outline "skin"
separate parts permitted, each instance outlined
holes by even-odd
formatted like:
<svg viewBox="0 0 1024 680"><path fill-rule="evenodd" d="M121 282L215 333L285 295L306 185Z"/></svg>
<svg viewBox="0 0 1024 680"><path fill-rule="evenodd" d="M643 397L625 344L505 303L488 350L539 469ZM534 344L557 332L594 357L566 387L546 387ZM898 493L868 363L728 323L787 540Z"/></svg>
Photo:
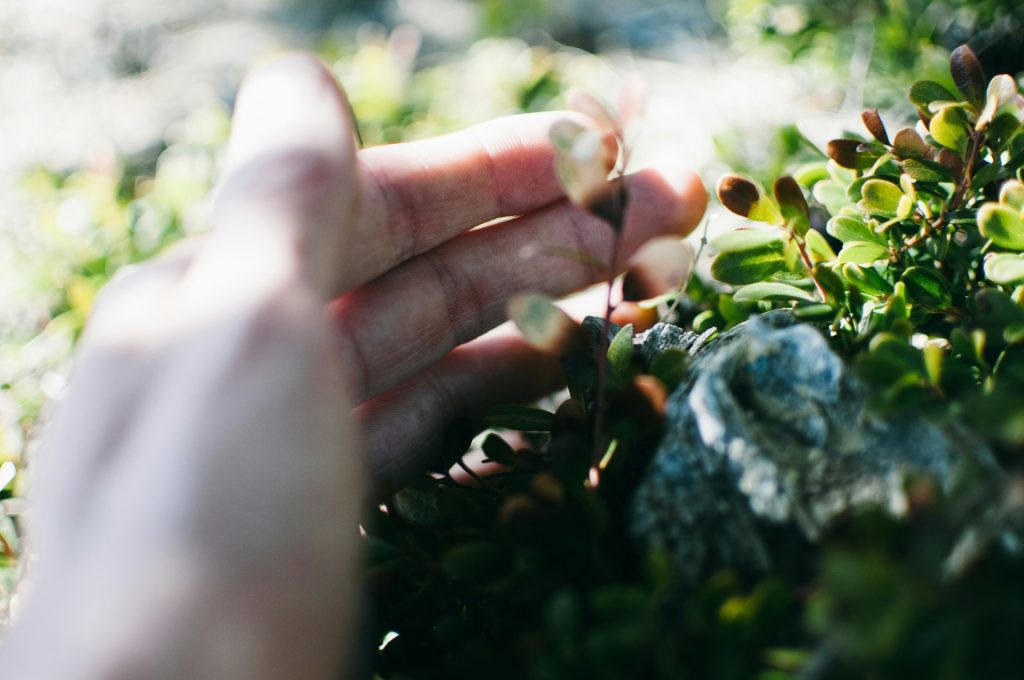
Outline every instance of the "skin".
<svg viewBox="0 0 1024 680"><path fill-rule="evenodd" d="M0 665L11 678L329 678L344 664L353 603L359 503L368 494L396 489L429 466L432 450L453 418L475 415L492 403L530 400L559 386L559 372L552 359L533 350L502 320L505 303L515 294L532 290L562 296L594 282L595 271L553 252L566 247L600 259L610 250L610 230L566 202L554 175L548 129L567 112L503 118L433 140L356 151L344 96L328 70L310 56L288 55L258 70L245 82L238 101L225 174L215 193L212 234L116 280L104 290L81 345L68 396L61 405L39 456L32 534L37 561L26 606L0 648ZM688 233L705 210L705 190L693 173L669 166L632 174L622 260L651 236Z"/></svg>

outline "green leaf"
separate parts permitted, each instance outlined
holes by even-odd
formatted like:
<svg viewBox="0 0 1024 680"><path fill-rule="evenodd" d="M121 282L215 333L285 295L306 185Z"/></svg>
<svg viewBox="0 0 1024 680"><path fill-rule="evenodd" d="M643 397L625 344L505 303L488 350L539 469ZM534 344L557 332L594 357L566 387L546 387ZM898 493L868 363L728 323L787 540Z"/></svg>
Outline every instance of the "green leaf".
<svg viewBox="0 0 1024 680"><path fill-rule="evenodd" d="M711 240L708 245L713 251L720 253L729 253L777 246L781 250L783 246L783 240L778 231L766 231L758 229L749 229L741 228L721 235Z"/></svg>
<svg viewBox="0 0 1024 680"><path fill-rule="evenodd" d="M1019 211L1024 211L1024 183L1014 179L1004 182L1000 189L999 198L999 202Z"/></svg>
<svg viewBox="0 0 1024 680"><path fill-rule="evenodd" d="M816 200L828 210L828 212L833 214L837 213L850 203L844 186L831 179L817 182L814 186L812 194Z"/></svg>
<svg viewBox="0 0 1024 680"><path fill-rule="evenodd" d="M904 170L913 180L924 182L949 182L953 180L952 174L948 168L934 161L908 159L901 164Z"/></svg>
<svg viewBox="0 0 1024 680"><path fill-rule="evenodd" d="M487 427L502 428L530 432L543 432L550 431L554 417L552 413L541 409L515 404L506 404L490 407L483 417L483 422Z"/></svg>
<svg viewBox="0 0 1024 680"><path fill-rule="evenodd" d="M495 544L488 542L472 542L459 544L447 551L441 559L440 566L443 573L454 580L473 580L493 577L494 572L501 569L506 561L500 550Z"/></svg>
<svg viewBox="0 0 1024 680"><path fill-rule="evenodd" d="M795 171L793 176L801 186L810 188L820 181L829 178L827 163L818 161L806 164Z"/></svg>
<svg viewBox="0 0 1024 680"><path fill-rule="evenodd" d="M883 245L875 242L859 241L850 241L844 245L839 254L837 259L838 263L844 265L848 263L863 264L868 264L888 257L888 249Z"/></svg>
<svg viewBox="0 0 1024 680"><path fill-rule="evenodd" d="M1024 255L1003 253L990 256L985 262L984 269L986 278L991 282L1002 285L1011 285L1024 282Z"/></svg>
<svg viewBox="0 0 1024 680"><path fill-rule="evenodd" d="M904 195L901 189L896 185L884 180L872 179L865 183L862 189L863 198L860 205L865 212L892 217L896 216L900 202Z"/></svg>
<svg viewBox="0 0 1024 680"><path fill-rule="evenodd" d="M719 181L717 187L717 194L723 205L732 212L752 220L771 224L780 225L785 222L776 202L764 192L762 188L750 180L736 175L725 175Z"/></svg>
<svg viewBox="0 0 1024 680"><path fill-rule="evenodd" d="M957 87L967 100L978 109L981 109L985 102L985 90L987 79L979 60L969 46L961 45L953 51L950 57L950 71Z"/></svg>
<svg viewBox="0 0 1024 680"><path fill-rule="evenodd" d="M827 224L826 229L829 234L841 242L859 241L876 242L880 244L885 244L885 235L877 234L858 217L850 216L838 216L831 219Z"/></svg>
<svg viewBox="0 0 1024 680"><path fill-rule="evenodd" d="M814 277L825 291L828 297L828 302L833 302L843 300L845 295L845 288L842 279L835 272L832 268L818 263L813 270Z"/></svg>
<svg viewBox="0 0 1024 680"><path fill-rule="evenodd" d="M912 302L932 308L941 309L947 308L952 304L951 285L943 276L933 269L919 266L907 268L900 279L906 288L907 294Z"/></svg>
<svg viewBox="0 0 1024 680"><path fill-rule="evenodd" d="M792 285L772 282L758 282L743 287L736 291L733 297L736 302L748 303L766 300L771 301L779 301L802 300L812 302L817 301L812 295Z"/></svg>
<svg viewBox="0 0 1024 680"><path fill-rule="evenodd" d="M650 373L664 384L670 391L681 383L687 372L689 364L689 356L687 352L677 347L672 347L663 351L656 356L650 366Z"/></svg>
<svg viewBox="0 0 1024 680"><path fill-rule="evenodd" d="M968 144L968 134L966 128L966 119L964 115L959 109L947 108L939 112L930 122L929 129L930 136L938 143L962 155L966 152Z"/></svg>
<svg viewBox="0 0 1024 680"><path fill-rule="evenodd" d="M954 95L941 85L932 81L918 81L911 86L909 93L909 98L912 104L922 113L927 114L929 104L934 101L951 101L957 99Z"/></svg>
<svg viewBox="0 0 1024 680"><path fill-rule="evenodd" d="M891 294L893 290L893 285L880 275L874 267L863 267L853 263L846 263L842 269L844 277L857 289L870 296L877 297Z"/></svg>
<svg viewBox="0 0 1024 680"><path fill-rule="evenodd" d="M807 202L799 185L791 176L783 176L777 180L774 186L774 193L784 219L787 229L799 237L803 237L811 227Z"/></svg>
<svg viewBox="0 0 1024 680"><path fill-rule="evenodd" d="M1024 222L1021 218L1020 212L1008 206L997 203L985 203L978 213L978 223L981 233L997 245L1012 250L1024 250Z"/></svg>
<svg viewBox="0 0 1024 680"><path fill-rule="evenodd" d="M723 252L712 262L711 273L717 280L734 285L743 285L763 281L784 267L786 263L784 252L784 243L780 240L773 240L759 247L736 251Z"/></svg>
<svg viewBox="0 0 1024 680"><path fill-rule="evenodd" d="M415 485L410 485L397 492L393 499L393 506L395 510L403 519L416 524L430 524L439 522L442 518L439 511L436 493L431 488L421 488Z"/></svg>
<svg viewBox="0 0 1024 680"><path fill-rule="evenodd" d="M613 385L622 385L629 379L632 359L634 351L633 346L634 328L632 324L626 324L615 336L609 345L607 354L609 375Z"/></svg>
<svg viewBox="0 0 1024 680"><path fill-rule="evenodd" d="M818 303L799 306L793 309L792 313L794 317L802 321L812 322L832 320L836 313L836 309L830 305L823 303Z"/></svg>
<svg viewBox="0 0 1024 680"><path fill-rule="evenodd" d="M580 342L581 330L577 323L555 304L552 299L540 294L520 295L509 301L506 309L509 318L514 322L527 341L536 348L544 352L557 355L565 353Z"/></svg>
<svg viewBox="0 0 1024 680"><path fill-rule="evenodd" d="M819 232L815 230L809 230L805 237L806 247L813 262L832 262L836 260L836 255L823 235Z"/></svg>

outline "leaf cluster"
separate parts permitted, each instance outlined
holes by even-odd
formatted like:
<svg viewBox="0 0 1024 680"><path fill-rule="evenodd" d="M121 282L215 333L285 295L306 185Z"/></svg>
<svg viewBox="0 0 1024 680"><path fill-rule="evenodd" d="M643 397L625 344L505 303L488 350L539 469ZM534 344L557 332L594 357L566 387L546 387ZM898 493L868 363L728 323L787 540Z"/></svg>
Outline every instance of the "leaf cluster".
<svg viewBox="0 0 1024 680"><path fill-rule="evenodd" d="M919 406L950 415L996 391L1017 388L1018 329L1024 278L1024 183L1020 182L1024 165L1024 100L1011 76L998 75L988 80L973 52L965 46L952 52L950 71L957 93L929 80L911 86L908 97L919 118L917 125L890 132L875 109L862 113L866 137L835 139L827 145L827 160L809 164L778 180L770 193L747 178L731 175L720 180L717 194L725 208L748 219L750 224L712 240L712 274L719 282L736 286L725 310L721 301L699 323L722 326L768 309L790 306L798 317L821 323L839 351L856 363L863 378L876 388L879 405L892 410Z"/></svg>

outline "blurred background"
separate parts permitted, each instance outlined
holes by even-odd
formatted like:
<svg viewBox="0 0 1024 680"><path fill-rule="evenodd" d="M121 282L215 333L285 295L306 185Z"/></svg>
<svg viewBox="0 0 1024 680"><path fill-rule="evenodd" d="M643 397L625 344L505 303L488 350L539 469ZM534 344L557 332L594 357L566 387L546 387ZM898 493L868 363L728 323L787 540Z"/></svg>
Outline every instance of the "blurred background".
<svg viewBox="0 0 1024 680"><path fill-rule="evenodd" d="M683 154L710 184L725 167L766 179L818 153L814 147L846 130L860 132L859 111L878 106L891 128L913 120L903 93L912 80L931 79L949 84L946 62L951 49L969 40L990 74L1024 70L1024 11L1017 0L565 0L185 0L161 3L138 0L6 0L0 3L0 626L11 616L22 571L22 499L32 481L26 467L48 404L63 388L73 347L98 289L121 267L150 258L171 242L204 229L204 198L216 175L233 99L242 76L253 65L288 48L312 49L333 67L349 92L366 145L437 135L496 115L561 107L565 88L579 86L612 103L623 79L639 75L649 84L648 116L635 142L637 162L656 153Z"/></svg>

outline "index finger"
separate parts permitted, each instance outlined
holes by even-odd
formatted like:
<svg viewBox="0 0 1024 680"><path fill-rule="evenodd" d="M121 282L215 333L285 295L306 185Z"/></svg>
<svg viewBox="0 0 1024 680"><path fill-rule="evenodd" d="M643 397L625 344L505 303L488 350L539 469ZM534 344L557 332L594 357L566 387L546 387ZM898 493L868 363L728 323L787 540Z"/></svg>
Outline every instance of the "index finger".
<svg viewBox="0 0 1024 680"><path fill-rule="evenodd" d="M458 132L430 139L365 149L358 153L363 184L363 202L344 258L343 291L361 285L414 256L431 249L465 231L494 219L528 213L547 206L564 195L555 173L553 148L548 135L554 121L582 115L558 111L502 117Z"/></svg>

